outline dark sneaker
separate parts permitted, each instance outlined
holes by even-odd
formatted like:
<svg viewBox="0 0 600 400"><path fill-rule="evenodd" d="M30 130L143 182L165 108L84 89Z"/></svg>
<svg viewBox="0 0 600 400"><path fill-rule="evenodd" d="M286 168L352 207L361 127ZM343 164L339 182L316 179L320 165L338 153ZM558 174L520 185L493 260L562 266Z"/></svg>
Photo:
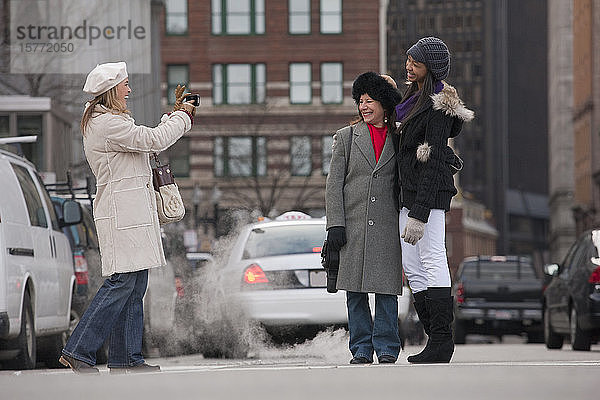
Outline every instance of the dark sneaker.
<svg viewBox="0 0 600 400"><path fill-rule="evenodd" d="M73 358L64 354L59 358L59 362L63 365L72 369L74 373L83 374L98 374L100 370L82 361Z"/></svg>
<svg viewBox="0 0 600 400"><path fill-rule="evenodd" d="M371 364L372 362L372 360L370 360L367 358L363 356L355 356L351 361L350 359L350 364Z"/></svg>
<svg viewBox="0 0 600 400"><path fill-rule="evenodd" d="M161 371L160 366L156 365L150 365L144 362L144 363L131 367L126 367L120 368L116 367L110 368L110 374L121 374L140 373L159 372Z"/></svg>
<svg viewBox="0 0 600 400"><path fill-rule="evenodd" d="M391 355L382 355L378 357L378 360L380 364L391 364L396 363L397 359L397 358Z"/></svg>

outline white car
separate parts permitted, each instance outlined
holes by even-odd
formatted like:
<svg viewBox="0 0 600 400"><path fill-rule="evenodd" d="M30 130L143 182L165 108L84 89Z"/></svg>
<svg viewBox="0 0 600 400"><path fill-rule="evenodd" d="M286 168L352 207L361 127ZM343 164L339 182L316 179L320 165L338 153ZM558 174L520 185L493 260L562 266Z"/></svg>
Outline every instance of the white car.
<svg viewBox="0 0 600 400"><path fill-rule="evenodd" d="M46 190L33 165L23 158L6 151L0 150L0 231L0 361L4 367L23 369L34 369L37 359L44 359L49 366L56 365L69 328L71 303L75 282L72 251L68 239L60 229L65 226L77 224L81 221L81 210L75 201L67 200L62 205L62 218L57 218L54 207Z"/></svg>
<svg viewBox="0 0 600 400"><path fill-rule="evenodd" d="M347 325L346 292L341 290L334 294L326 292L326 273L321 264L320 252L323 242L326 237L326 222L324 218L311 218L305 214L297 212L288 212L272 221L253 223L242 228L234 244L224 271L231 281L239 283L239 299L249 317L260 322L268 328L316 325L320 326L337 325ZM408 314L410 291L405 287L399 299L399 322L403 322ZM374 313L374 295L370 294L371 309Z"/></svg>

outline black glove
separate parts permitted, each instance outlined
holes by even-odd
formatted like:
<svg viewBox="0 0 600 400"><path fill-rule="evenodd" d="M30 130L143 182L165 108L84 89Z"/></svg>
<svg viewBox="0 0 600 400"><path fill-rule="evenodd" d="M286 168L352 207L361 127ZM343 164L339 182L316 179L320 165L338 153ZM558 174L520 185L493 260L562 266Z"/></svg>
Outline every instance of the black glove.
<svg viewBox="0 0 600 400"><path fill-rule="evenodd" d="M329 246L331 246L331 250L338 251L346 244L346 236L345 227L340 226L336 226L328 229L327 234L327 241Z"/></svg>

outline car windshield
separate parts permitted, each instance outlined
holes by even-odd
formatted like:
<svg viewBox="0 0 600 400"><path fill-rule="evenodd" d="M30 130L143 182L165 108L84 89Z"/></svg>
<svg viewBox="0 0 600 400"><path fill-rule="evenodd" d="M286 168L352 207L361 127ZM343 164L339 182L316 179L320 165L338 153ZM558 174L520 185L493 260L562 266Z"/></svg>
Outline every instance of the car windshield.
<svg viewBox="0 0 600 400"><path fill-rule="evenodd" d="M536 279L532 266L528 263L510 262L512 261L501 262L481 261L479 262L473 262L465 263L463 268L462 277L464 279L499 280Z"/></svg>
<svg viewBox="0 0 600 400"><path fill-rule="evenodd" d="M250 233L244 249L243 258L251 258L282 255L320 252L326 233L324 224L292 224L294 225L263 227L256 227Z"/></svg>

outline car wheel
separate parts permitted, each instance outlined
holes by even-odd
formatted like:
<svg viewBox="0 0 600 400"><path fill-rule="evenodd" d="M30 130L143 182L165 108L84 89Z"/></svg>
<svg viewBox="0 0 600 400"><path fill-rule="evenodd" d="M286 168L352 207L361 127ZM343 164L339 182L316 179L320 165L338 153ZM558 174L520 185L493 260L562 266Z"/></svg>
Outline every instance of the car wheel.
<svg viewBox="0 0 600 400"><path fill-rule="evenodd" d="M455 320L454 329L454 343L457 344L466 344L466 329L465 324L463 321L459 320Z"/></svg>
<svg viewBox="0 0 600 400"><path fill-rule="evenodd" d="M571 344L572 350L589 351L591 346L591 338L590 333L581 329L578 322L576 309L572 305L570 316L570 324Z"/></svg>
<svg viewBox="0 0 600 400"><path fill-rule="evenodd" d="M563 345L563 336L556 334L551 326L550 313L548 308L545 308L543 316L544 328L544 341L548 349L561 349Z"/></svg>
<svg viewBox="0 0 600 400"><path fill-rule="evenodd" d="M15 359L8 363L9 368L16 369L31 369L35 368L36 362L36 343L34 319L29 293L25 291L25 295L23 301L23 306L21 322L21 332L14 342L15 347L21 351Z"/></svg>

